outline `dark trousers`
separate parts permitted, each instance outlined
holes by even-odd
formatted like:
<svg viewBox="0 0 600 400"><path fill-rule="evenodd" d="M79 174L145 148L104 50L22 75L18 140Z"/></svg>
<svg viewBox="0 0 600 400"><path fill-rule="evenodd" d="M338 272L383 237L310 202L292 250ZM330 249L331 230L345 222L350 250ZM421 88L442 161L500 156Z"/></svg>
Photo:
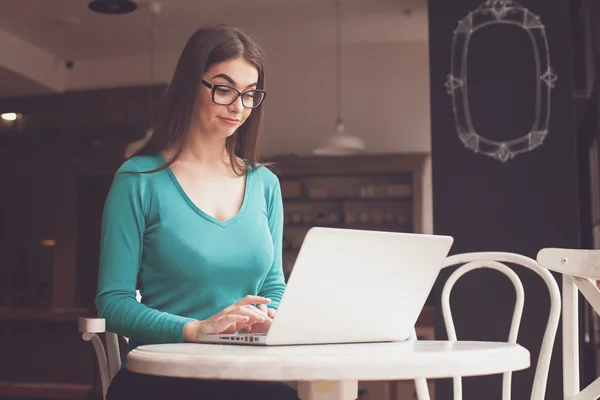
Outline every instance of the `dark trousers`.
<svg viewBox="0 0 600 400"><path fill-rule="evenodd" d="M297 391L287 384L276 382L209 380L175 378L138 374L122 368L113 379L107 394L107 400L178 400L182 399L199 400L299 400Z"/></svg>

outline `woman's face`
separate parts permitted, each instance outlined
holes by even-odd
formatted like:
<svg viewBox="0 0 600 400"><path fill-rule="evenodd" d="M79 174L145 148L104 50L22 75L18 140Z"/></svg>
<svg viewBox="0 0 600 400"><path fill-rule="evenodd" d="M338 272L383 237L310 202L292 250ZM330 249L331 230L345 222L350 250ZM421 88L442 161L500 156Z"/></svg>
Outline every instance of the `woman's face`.
<svg viewBox="0 0 600 400"><path fill-rule="evenodd" d="M199 89L198 127L200 132L211 136L215 135L224 139L232 135L248 118L252 110L242 105L242 96L238 96L232 104L228 105L216 104L211 98L211 90L207 85L216 85L221 84L234 88L243 93L257 88L258 78L258 70L254 65L242 58L232 58L211 66L204 74L203 79L206 83L202 84ZM223 88L215 91L215 99L220 103L227 103L229 99L236 96L237 92ZM246 106L251 102L251 96L246 95L244 99Z"/></svg>

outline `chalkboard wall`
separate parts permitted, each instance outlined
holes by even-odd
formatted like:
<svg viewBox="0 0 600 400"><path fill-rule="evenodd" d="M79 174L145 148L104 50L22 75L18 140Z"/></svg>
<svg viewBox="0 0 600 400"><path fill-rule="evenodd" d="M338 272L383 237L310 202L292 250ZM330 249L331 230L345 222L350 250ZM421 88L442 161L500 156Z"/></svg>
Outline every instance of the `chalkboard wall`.
<svg viewBox="0 0 600 400"><path fill-rule="evenodd" d="M429 22L434 225L435 233L452 235L456 239L451 253L479 251L512 251L535 258L538 249L549 246L580 247L577 145L574 114L571 39L568 0L510 2L501 0L429 0ZM455 286L452 304L459 340L507 340L515 293L508 279L495 271L476 271L466 276ZM529 271L517 269L525 288L525 308L518 342L531 351L532 368L514 374L512 399L529 399L539 349L549 310L548 292L541 279ZM501 398L501 376L469 378L464 380L464 399ZM547 399L560 399L562 391L561 338L559 327L548 384ZM436 397L442 399L452 398L451 380L437 382ZM434 289L434 300L439 304L443 284L452 271L444 271ZM440 308L436 316L436 329L439 340L446 338Z"/></svg>

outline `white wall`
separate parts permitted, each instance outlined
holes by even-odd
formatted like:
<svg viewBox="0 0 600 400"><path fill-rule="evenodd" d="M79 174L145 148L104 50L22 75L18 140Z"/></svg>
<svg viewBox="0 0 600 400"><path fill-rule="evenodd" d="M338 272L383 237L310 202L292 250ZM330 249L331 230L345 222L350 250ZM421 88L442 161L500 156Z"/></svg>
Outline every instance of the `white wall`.
<svg viewBox="0 0 600 400"><path fill-rule="evenodd" d="M367 44L352 44L343 48L342 87L342 112L348 133L363 138L369 152L430 152L429 81L428 46L426 42L405 42L401 43ZM265 109L264 140L263 151L267 153L291 153L308 154L333 132L336 116L335 79L335 48L323 46L318 48L269 51L268 102ZM423 219L425 233L433 232L431 186L431 164L429 159L424 172L424 190Z"/></svg>
<svg viewBox="0 0 600 400"><path fill-rule="evenodd" d="M342 112L348 133L364 138L368 152L430 152L429 87L428 44L424 41L413 42L361 43L345 44L342 53ZM336 118L336 80L335 47L325 44L309 47L287 47L271 46L263 44L267 57L267 82L268 96L265 108L264 138L261 151L266 155L286 153L309 154L333 132ZM110 58L79 60L69 76L69 90L84 88L168 82L180 54L174 53L157 57L154 69L154 79L150 79L149 57ZM431 169L428 162L424 178L425 198L423 219L426 233L432 232Z"/></svg>
<svg viewBox="0 0 600 400"><path fill-rule="evenodd" d="M369 151L376 152L405 151L428 152L430 148L428 69L428 48L426 43L408 43L380 44L352 44L343 49L342 78L342 111L348 132L363 138ZM268 96L265 119L266 150L270 152L288 152L309 153L333 130L336 117L336 98L335 51L333 47L323 46L319 48L269 51Z"/></svg>
<svg viewBox="0 0 600 400"><path fill-rule="evenodd" d="M342 68L342 111L348 132L364 139L370 152L388 152L407 151L428 152L430 148L428 69L428 48L426 42L401 42L403 43L353 44L344 46ZM269 92L265 109L265 141L262 149L268 153L309 153L333 130L336 117L336 92L335 50L333 46L322 45L317 47L293 48L265 48L268 57L267 72L267 88ZM129 85L142 85L154 82L168 82L177 61L178 53L157 56L152 80L149 58L136 56L128 57L77 60L76 68L69 72L68 90Z"/></svg>
<svg viewBox="0 0 600 400"><path fill-rule="evenodd" d="M342 51L342 113L349 133L363 137L370 152L430 152L428 47L426 42L389 43L349 44ZM265 140L262 151L269 153L310 153L333 130L336 117L336 92L335 47L326 45L310 47L280 48L264 46L267 57L267 82L268 96L265 105ZM130 57L79 60L68 76L68 90L128 85L141 85L153 82L168 82L177 61L179 53L158 56L154 69L154 79L150 79L149 57Z"/></svg>
<svg viewBox="0 0 600 400"><path fill-rule="evenodd" d="M32 88L32 83L40 86L42 92L49 90L60 92L65 90L67 75L67 71L62 61L57 57L51 53L20 38L4 31L0 29L0 69L17 73L27 80L26 84L27 88Z"/></svg>

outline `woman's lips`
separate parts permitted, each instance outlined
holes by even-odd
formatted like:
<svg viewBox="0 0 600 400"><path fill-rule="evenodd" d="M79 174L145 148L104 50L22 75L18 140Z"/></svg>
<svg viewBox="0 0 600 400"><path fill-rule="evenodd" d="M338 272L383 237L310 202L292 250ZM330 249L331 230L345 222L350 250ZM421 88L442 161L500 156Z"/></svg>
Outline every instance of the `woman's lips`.
<svg viewBox="0 0 600 400"><path fill-rule="evenodd" d="M234 126L232 125L237 125L239 122L239 120L237 119L221 117L219 117L222 121L228 124Z"/></svg>

